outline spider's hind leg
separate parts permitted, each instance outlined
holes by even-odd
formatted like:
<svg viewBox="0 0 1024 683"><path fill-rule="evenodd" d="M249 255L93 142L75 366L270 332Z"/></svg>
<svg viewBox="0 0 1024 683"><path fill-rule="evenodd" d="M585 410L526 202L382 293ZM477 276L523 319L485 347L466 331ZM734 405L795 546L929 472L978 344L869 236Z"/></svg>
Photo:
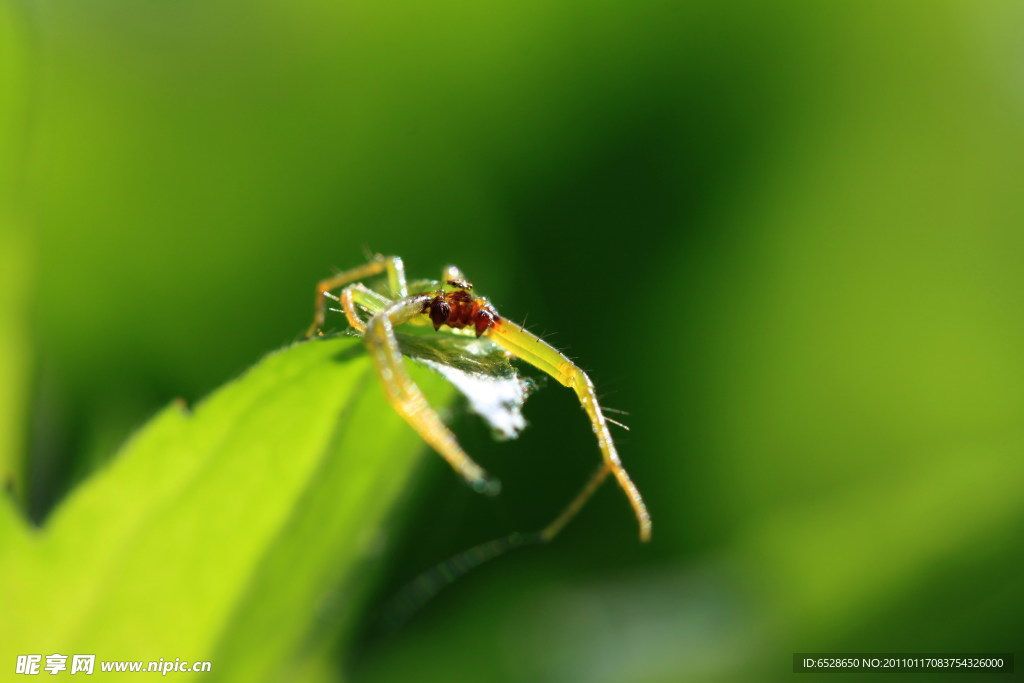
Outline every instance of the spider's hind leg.
<svg viewBox="0 0 1024 683"><path fill-rule="evenodd" d="M390 302L381 295L359 283L355 283L342 290L339 300L343 311L350 325L361 334L365 333L366 325L358 315L357 306L367 311L372 315L378 314L388 307Z"/></svg>
<svg viewBox="0 0 1024 683"><path fill-rule="evenodd" d="M323 324L326 306L325 299L325 294L331 291L365 278L387 273L389 287L395 296L404 297L408 295L403 260L396 256L383 256L378 254L365 264L324 279L317 283L315 291L314 310L314 319L304 335L310 337L318 333Z"/></svg>

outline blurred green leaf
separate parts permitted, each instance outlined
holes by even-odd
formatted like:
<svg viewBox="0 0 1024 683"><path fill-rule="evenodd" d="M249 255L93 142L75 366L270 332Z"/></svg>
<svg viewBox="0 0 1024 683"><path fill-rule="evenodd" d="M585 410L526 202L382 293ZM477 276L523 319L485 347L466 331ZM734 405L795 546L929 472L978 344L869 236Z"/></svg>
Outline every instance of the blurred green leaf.
<svg viewBox="0 0 1024 683"><path fill-rule="evenodd" d="M210 660L219 675L247 681L274 674L302 657L304 651L347 629L363 603L368 573L386 550L390 531L387 524L425 446L384 400L371 362L358 338L337 338L295 345L267 357L245 375L214 393L190 414L180 405L169 406L132 438L113 462L82 485L59 507L42 530L29 529L8 505L0 515L0 572L5 578L0 591L5 617L0 624L0 638L9 653L95 653L100 658ZM410 364L410 371L434 405L442 405L454 392L439 376Z"/></svg>
<svg viewBox="0 0 1024 683"><path fill-rule="evenodd" d="M33 245L28 233L24 199L25 189L23 161L27 153L28 103L31 89L28 39L22 7L4 4L0 9L0 483L10 488L19 499L24 494L24 429L32 355L29 342L28 319L30 285L33 268L30 250Z"/></svg>
<svg viewBox="0 0 1024 683"><path fill-rule="evenodd" d="M30 270L26 241L14 230L4 230L6 226L0 225L0 484L9 487L15 497L21 499L24 492L24 463L23 428L28 410L25 397L28 392L32 354L28 337L27 314ZM0 215L0 224L6 219Z"/></svg>

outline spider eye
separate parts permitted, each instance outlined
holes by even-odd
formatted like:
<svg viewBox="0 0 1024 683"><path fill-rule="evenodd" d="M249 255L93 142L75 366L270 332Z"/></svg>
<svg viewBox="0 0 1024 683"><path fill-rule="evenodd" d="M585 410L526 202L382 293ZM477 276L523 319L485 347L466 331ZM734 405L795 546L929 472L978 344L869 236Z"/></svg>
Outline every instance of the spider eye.
<svg viewBox="0 0 1024 683"><path fill-rule="evenodd" d="M477 339L488 329L494 325L494 318L490 311L486 310L481 310L476 314L474 322Z"/></svg>
<svg viewBox="0 0 1024 683"><path fill-rule="evenodd" d="M451 310L450 306L442 299L438 298L431 303L429 315L434 326L435 332L439 329L441 325L445 324L449 317Z"/></svg>

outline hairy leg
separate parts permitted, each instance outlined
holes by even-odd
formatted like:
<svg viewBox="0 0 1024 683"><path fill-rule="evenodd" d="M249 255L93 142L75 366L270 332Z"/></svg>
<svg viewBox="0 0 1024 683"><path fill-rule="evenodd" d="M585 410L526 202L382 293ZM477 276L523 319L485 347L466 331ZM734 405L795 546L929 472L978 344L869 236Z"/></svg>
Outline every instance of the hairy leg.
<svg viewBox="0 0 1024 683"><path fill-rule="evenodd" d="M395 296L402 297L407 296L407 290L403 263L401 257L377 255L367 263L318 282L315 289L314 318L305 336L310 337L318 333L324 321L325 305L325 293L365 278L387 272L389 286Z"/></svg>
<svg viewBox="0 0 1024 683"><path fill-rule="evenodd" d="M592 383L586 373L561 353L539 338L518 325L502 318L486 332L489 339L519 358L548 374L565 386L572 388L577 395L592 424L607 470L614 475L630 502L639 525L639 533L642 541L649 540L651 532L651 520L641 495L622 464L610 434ZM570 518L594 491L604 476L595 474L593 486L588 485L566 512ZM555 534L568 519L559 523L560 517L553 525Z"/></svg>
<svg viewBox="0 0 1024 683"><path fill-rule="evenodd" d="M431 408L422 392L406 373L393 327L422 314L425 305L433 297L428 294L408 297L393 303L384 310L371 318L366 326L364 338L374 360L388 400L395 409L420 435L436 451L477 491L491 495L497 494L500 489L499 481L493 479L462 450L451 431L446 427L436 412Z"/></svg>
<svg viewBox="0 0 1024 683"><path fill-rule="evenodd" d="M597 490L611 472L607 465L602 463L583 488L563 511L551 522L538 533L539 540L545 542L551 541L576 515Z"/></svg>
<svg viewBox="0 0 1024 683"><path fill-rule="evenodd" d="M383 296L359 283L348 286L343 290L339 299L343 310L350 325L361 334L365 333L366 326L358 315L357 306L367 311L372 315L378 314L387 308L391 302Z"/></svg>

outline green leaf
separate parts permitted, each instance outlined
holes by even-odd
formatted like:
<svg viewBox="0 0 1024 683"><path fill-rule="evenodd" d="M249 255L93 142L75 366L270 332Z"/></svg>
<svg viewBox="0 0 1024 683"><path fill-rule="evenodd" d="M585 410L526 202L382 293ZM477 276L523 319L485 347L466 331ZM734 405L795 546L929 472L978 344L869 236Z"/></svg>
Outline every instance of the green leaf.
<svg viewBox="0 0 1024 683"><path fill-rule="evenodd" d="M29 94L32 90L29 54L29 33L25 7L6 2L0 8L0 484L22 500L24 495L24 426L27 421L28 392L33 358L28 314L35 255L26 210L25 160L27 156L30 122Z"/></svg>
<svg viewBox="0 0 1024 683"><path fill-rule="evenodd" d="M360 340L344 337L297 344L267 357L242 377L215 392L190 413L178 404L168 407L132 438L110 465L72 492L41 530L28 529L9 502L0 508L0 604L3 608L0 633L6 654L96 654L98 659L212 661L216 676L246 681L278 676L326 638L349 628L361 609L370 573L386 550L392 532L387 523L427 447L384 400L375 371ZM410 372L435 406L445 406L454 394L451 386L435 374L407 362Z"/></svg>

